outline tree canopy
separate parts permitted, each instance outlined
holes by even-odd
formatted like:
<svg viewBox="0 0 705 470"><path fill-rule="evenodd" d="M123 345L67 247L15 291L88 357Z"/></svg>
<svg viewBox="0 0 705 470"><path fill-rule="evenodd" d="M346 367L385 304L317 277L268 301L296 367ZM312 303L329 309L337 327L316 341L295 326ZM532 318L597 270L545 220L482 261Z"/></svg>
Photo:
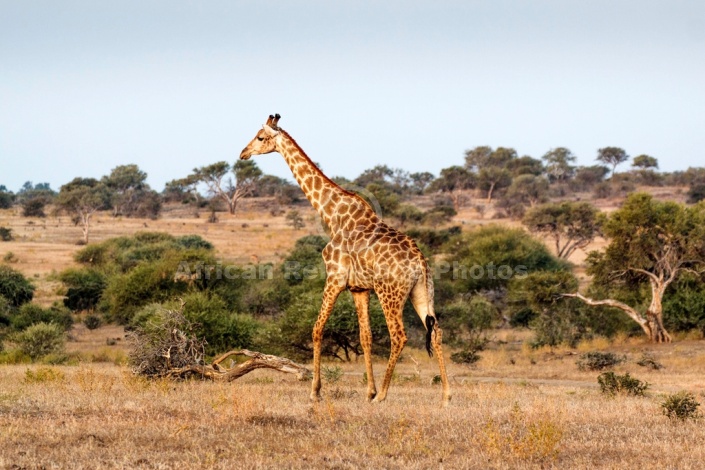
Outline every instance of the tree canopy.
<svg viewBox="0 0 705 470"><path fill-rule="evenodd" d="M700 204L690 207L670 201L657 201L649 194L637 193L629 196L623 206L612 214L603 226L603 233L610 242L604 252L591 252L588 261L588 273L593 276L593 284L613 299L595 300L573 295L592 305L607 305L621 309L637 322L653 342L668 342L672 339L664 327L662 302L667 289L684 272L702 273L705 266L705 205ZM638 305L630 305L618 299L635 299L635 293L644 284L649 286L650 294L644 299L649 304L643 312Z"/></svg>

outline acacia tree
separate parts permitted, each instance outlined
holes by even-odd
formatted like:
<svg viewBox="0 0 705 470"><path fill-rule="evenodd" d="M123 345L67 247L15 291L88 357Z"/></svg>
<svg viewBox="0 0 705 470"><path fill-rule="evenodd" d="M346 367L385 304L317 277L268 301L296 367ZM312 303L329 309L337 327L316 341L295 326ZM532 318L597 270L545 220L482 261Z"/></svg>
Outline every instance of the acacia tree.
<svg viewBox="0 0 705 470"><path fill-rule="evenodd" d="M199 168L194 168L192 178L203 183L207 186L208 190L213 196L222 200L226 203L230 214L234 214L238 203L241 198L251 195L255 189L255 184L262 175L262 171L257 166L255 162L251 160L239 160L231 167L227 162L223 161ZM228 176L231 171L235 177L235 182Z"/></svg>
<svg viewBox="0 0 705 470"><path fill-rule="evenodd" d="M490 203L496 190L507 187L512 183L512 175L508 168L511 162L517 159L517 154L515 150L511 148L498 147L494 150L487 146L480 146L466 152L465 163L466 168L473 172L477 172L477 182L480 189L486 191L487 198L487 202Z"/></svg>
<svg viewBox="0 0 705 470"><path fill-rule="evenodd" d="M647 155L643 154L633 158L632 167L643 170L652 169L658 169L658 160L654 157Z"/></svg>
<svg viewBox="0 0 705 470"><path fill-rule="evenodd" d="M515 178L507 190L506 194L506 198L520 204L534 207L538 204L547 200L549 187L548 181L544 177L525 174Z"/></svg>
<svg viewBox="0 0 705 470"><path fill-rule="evenodd" d="M649 194L637 193L628 198L622 208L614 212L604 225L603 232L610 243L603 252L591 252L588 259L588 273L593 276L593 285L604 290L612 298L597 300L586 297L578 292L564 295L577 298L590 305L604 305L620 309L639 325L652 342L671 342L671 337L663 324L663 296L669 286L685 271L695 272L700 276L705 265L705 205L701 204L689 207L671 201L655 201ZM642 286L648 286L650 294L645 296L646 309L630 305L618 298L634 297L634 292L640 292Z"/></svg>
<svg viewBox="0 0 705 470"><path fill-rule="evenodd" d="M592 204L585 202L564 202L562 203L550 203L537 206L527 212L522 222L531 232L540 234L545 237L553 240L557 256L567 260L577 249L583 249L600 234L601 227L604 222L604 217Z"/></svg>
<svg viewBox="0 0 705 470"><path fill-rule="evenodd" d="M429 191L439 191L449 196L452 201L454 210L457 212L467 199L466 190L474 188L476 183L475 177L471 172L464 168L459 166L453 166L441 170L440 176L429 185Z"/></svg>
<svg viewBox="0 0 705 470"><path fill-rule="evenodd" d="M104 176L101 181L111 192L111 200L114 216L123 215L129 217L147 217L156 218L161 210L161 197L146 184L147 173L141 170L134 164L116 166L108 176Z"/></svg>
<svg viewBox="0 0 705 470"><path fill-rule="evenodd" d="M570 165L576 161L576 156L568 149L563 147L560 147L549 150L542 158L545 163L546 171L549 176L550 181L556 181L561 182L570 179L575 173L575 166Z"/></svg>
<svg viewBox="0 0 705 470"><path fill-rule="evenodd" d="M77 177L69 183L62 186L56 200L57 206L62 209L71 214L73 222L77 225L81 224L83 235L83 242L88 243L89 237L90 221L95 212L102 209L108 209L110 205L111 193L105 184L93 178L83 178Z"/></svg>
<svg viewBox="0 0 705 470"><path fill-rule="evenodd" d="M610 176L613 176L618 165L625 162L629 159L629 155L623 149L616 147L607 147L598 149L598 155L596 160L606 164L612 166L612 170Z"/></svg>

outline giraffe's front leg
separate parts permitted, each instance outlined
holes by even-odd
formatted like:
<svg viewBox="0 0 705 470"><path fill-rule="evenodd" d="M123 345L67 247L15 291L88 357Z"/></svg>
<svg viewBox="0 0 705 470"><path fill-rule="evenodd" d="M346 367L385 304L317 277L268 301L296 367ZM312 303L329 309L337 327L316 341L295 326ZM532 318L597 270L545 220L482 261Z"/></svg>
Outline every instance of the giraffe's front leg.
<svg viewBox="0 0 705 470"><path fill-rule="evenodd" d="M321 355L323 332L326 323L331 313L335 303L339 295L345 287L344 283L341 284L340 280L329 276L326 281L321 309L317 320L314 326L312 335L313 343L313 377L311 398L314 402L320 400L321 380L320 374L321 362Z"/></svg>
<svg viewBox="0 0 705 470"><path fill-rule="evenodd" d="M369 314L369 307L370 291L364 291L362 292L353 292L352 294L358 316L360 332L360 339L365 361L367 378L367 400L372 401L377 394L374 378L372 362L372 337Z"/></svg>

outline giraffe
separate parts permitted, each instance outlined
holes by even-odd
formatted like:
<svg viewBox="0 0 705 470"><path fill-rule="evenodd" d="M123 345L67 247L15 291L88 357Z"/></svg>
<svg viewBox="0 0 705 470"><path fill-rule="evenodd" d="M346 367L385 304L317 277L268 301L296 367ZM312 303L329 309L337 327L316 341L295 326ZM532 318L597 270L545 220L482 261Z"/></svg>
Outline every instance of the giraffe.
<svg viewBox="0 0 705 470"><path fill-rule="evenodd" d="M451 395L442 350L442 331L435 316L433 279L424 256L411 238L387 225L364 199L355 193L342 188L327 177L310 159L289 134L277 125L281 115L270 116L262 128L240 154L240 159L248 159L252 156L276 152L282 155L307 198L329 229L331 239L322 252L326 271L326 278L321 309L313 330L313 376L311 400L320 400L321 382L320 373L323 330L339 295L347 288L352 294L357 313L367 376L367 400L377 402L385 400L397 361L407 341L402 319L403 306L409 297L426 330L426 348L430 357L435 352L440 370L443 404L448 405ZM375 385L371 355L372 337L368 310L371 290L375 292L381 304L391 339L391 350L381 389L378 393Z"/></svg>

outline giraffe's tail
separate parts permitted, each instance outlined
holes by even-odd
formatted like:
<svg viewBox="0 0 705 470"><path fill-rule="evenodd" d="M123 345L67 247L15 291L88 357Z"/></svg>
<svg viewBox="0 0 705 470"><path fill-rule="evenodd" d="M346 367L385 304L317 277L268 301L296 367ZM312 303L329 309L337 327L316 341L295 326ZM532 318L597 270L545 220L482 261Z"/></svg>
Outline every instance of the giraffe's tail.
<svg viewBox="0 0 705 470"><path fill-rule="evenodd" d="M432 343L432 338L433 330L436 320L434 316L428 315L425 322L427 330L426 335L426 343L425 345L430 358L433 356Z"/></svg>
<svg viewBox="0 0 705 470"><path fill-rule="evenodd" d="M433 278L427 264L424 262L422 274L417 281L411 292L411 300L416 310L426 329L425 345L429 356L433 357L432 339L437 326L437 319L434 310L434 289Z"/></svg>

